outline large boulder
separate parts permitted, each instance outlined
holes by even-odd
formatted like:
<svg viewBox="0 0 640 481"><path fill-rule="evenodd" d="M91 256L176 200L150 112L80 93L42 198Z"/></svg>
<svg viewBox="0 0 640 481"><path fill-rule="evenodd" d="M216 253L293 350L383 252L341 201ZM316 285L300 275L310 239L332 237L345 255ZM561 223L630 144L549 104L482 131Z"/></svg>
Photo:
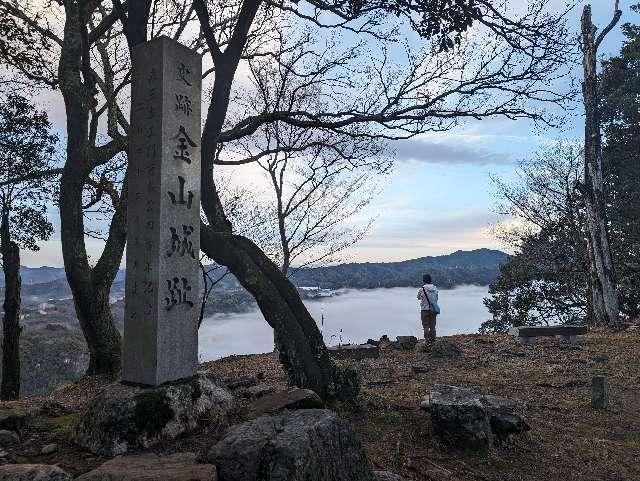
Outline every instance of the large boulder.
<svg viewBox="0 0 640 481"><path fill-rule="evenodd" d="M88 404L72 434L74 442L96 454L104 456L115 456L126 452L131 449L145 448L164 440L174 439L179 435L194 430L205 413L208 418L223 418L233 404L233 397L227 389L205 376L197 376L189 380L148 389L116 383L107 386L94 398Z"/></svg>
<svg viewBox="0 0 640 481"><path fill-rule="evenodd" d="M72 481L72 476L56 466L37 464L11 464L9 465L0 466L0 481Z"/></svg>
<svg viewBox="0 0 640 481"><path fill-rule="evenodd" d="M273 416L263 416L245 423L229 428L222 438L208 453L207 460L218 466L219 481L375 481L374 475L359 440L350 425L337 417L333 411L319 409L291 411Z"/></svg>
<svg viewBox="0 0 640 481"><path fill-rule="evenodd" d="M194 453L179 453L161 456L152 453L133 456L120 456L108 461L94 470L79 477L75 481L217 481L216 466L209 464L198 464Z"/></svg>
<svg viewBox="0 0 640 481"><path fill-rule="evenodd" d="M523 410L525 406L522 402L497 396L481 394L480 389L437 384L427 393L420 406L430 412L434 436L443 444L454 449L482 452L487 451L494 441L505 441L515 434L520 434L531 429L518 413Z"/></svg>

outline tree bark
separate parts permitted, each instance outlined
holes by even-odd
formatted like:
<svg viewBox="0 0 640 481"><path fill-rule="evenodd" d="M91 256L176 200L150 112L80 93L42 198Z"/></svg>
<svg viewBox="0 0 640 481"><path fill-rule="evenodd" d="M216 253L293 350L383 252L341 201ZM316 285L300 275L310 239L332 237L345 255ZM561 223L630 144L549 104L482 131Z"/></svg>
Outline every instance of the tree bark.
<svg viewBox="0 0 640 481"><path fill-rule="evenodd" d="M76 313L90 352L90 360L87 374L99 374L116 375L121 369L121 337L115 326L109 303L110 289L121 261L126 238L126 227L125 200L116 206L105 248L94 268L90 267L85 246L82 195L84 185L95 165L94 146L89 143L89 116L95 93L95 81L88 67L89 55L86 26L86 5L73 2L65 2L66 19L59 68L60 89L64 98L67 120L67 156L61 179L59 202L61 222L61 240L66 276L73 295Z"/></svg>
<svg viewBox="0 0 640 481"><path fill-rule="evenodd" d="M201 225L201 247L206 254L220 264L227 266L240 282L253 296L266 320L275 331L280 359L286 369L290 383L297 386L312 389L326 400L353 400L357 395L359 388L356 372L346 366L336 365L331 358L315 322L302 302L296 289L275 264L250 239L230 233L217 232L209 226Z"/></svg>
<svg viewBox="0 0 640 481"><path fill-rule="evenodd" d="M2 380L0 388L0 399L5 400L14 400L19 398L20 392L20 348L19 341L22 328L19 323L21 300L20 255L18 245L10 239L8 208L2 212L0 228L0 250L2 255L5 284L5 296L3 306L4 311L3 328Z"/></svg>
<svg viewBox="0 0 640 481"><path fill-rule="evenodd" d="M581 22L582 36L584 79L582 86L585 111L584 185L582 191L584 198L589 237L588 241L590 264L590 285L592 292L592 305L595 324L619 328L619 311L615 272L608 234L606 206L603 187L601 133L600 128L600 116L598 107L597 54L598 46L606 34L617 22L620 16L616 6L616 14L609 26L595 39L596 30L591 20L591 10L589 5L584 8Z"/></svg>
<svg viewBox="0 0 640 481"><path fill-rule="evenodd" d="M226 266L238 280L254 297L265 318L274 331L280 358L287 372L291 384L311 389L324 399L354 400L359 390L357 372L348 366L334 363L325 345L317 325L302 302L296 289L277 266L252 242L245 237L233 234L232 226L225 214L213 177L214 158L219 137L228 108L231 87L247 35L262 0L244 0L232 38L225 51L221 52L211 31L205 4L202 0L194 0L194 6L210 48L216 71L212 94L203 130L201 150L202 156L201 203L209 225L201 225L201 249L219 264Z"/></svg>

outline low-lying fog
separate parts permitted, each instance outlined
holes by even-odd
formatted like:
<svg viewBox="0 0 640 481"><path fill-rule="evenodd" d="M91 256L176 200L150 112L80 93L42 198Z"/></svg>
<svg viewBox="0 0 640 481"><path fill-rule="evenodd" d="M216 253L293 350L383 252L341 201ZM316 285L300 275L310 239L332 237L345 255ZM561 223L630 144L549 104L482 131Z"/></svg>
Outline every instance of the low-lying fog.
<svg viewBox="0 0 640 481"><path fill-rule="evenodd" d="M346 290L335 296L304 302L322 330L325 341L328 345L365 342L368 338L377 339L386 333L392 340L398 335L414 335L422 338L422 334L415 288L390 288L366 290ZM220 314L209 317L204 320L199 332L199 348L201 362L230 355L269 352L273 350L273 334L259 310L238 314ZM437 324L438 335L446 335L477 332L481 323L489 318L489 314L482 302L488 291L487 286L463 286L453 289L440 291L440 306L442 311ZM321 326L322 317L325 323Z"/></svg>

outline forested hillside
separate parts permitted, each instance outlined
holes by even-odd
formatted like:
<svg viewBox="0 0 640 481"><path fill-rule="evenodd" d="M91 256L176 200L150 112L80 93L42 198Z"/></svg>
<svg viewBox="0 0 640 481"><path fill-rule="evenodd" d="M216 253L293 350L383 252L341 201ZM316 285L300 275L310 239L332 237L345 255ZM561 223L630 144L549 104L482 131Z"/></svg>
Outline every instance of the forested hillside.
<svg viewBox="0 0 640 481"><path fill-rule="evenodd" d="M353 263L327 267L298 269L291 276L298 286L314 286L331 289L348 287L353 288L398 287L421 286L422 273L428 273L432 275L436 284L442 288L448 288L463 284L489 285L499 274L499 266L510 257L505 253L497 250L478 249L471 251L457 251L449 255L419 258L400 262L378 263Z"/></svg>

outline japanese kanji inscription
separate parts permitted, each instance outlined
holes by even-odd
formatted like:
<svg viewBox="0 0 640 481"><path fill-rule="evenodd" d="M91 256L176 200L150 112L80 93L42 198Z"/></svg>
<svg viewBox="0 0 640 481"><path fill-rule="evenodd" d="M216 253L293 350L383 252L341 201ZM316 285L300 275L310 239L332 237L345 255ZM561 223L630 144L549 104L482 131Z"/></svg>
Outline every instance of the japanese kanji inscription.
<svg viewBox="0 0 640 481"><path fill-rule="evenodd" d="M123 348L123 382L153 386L194 375L197 367L198 290L199 280L200 130L201 56L167 37L161 37L136 47L133 57L132 95L129 161L128 233L124 337Z"/></svg>

